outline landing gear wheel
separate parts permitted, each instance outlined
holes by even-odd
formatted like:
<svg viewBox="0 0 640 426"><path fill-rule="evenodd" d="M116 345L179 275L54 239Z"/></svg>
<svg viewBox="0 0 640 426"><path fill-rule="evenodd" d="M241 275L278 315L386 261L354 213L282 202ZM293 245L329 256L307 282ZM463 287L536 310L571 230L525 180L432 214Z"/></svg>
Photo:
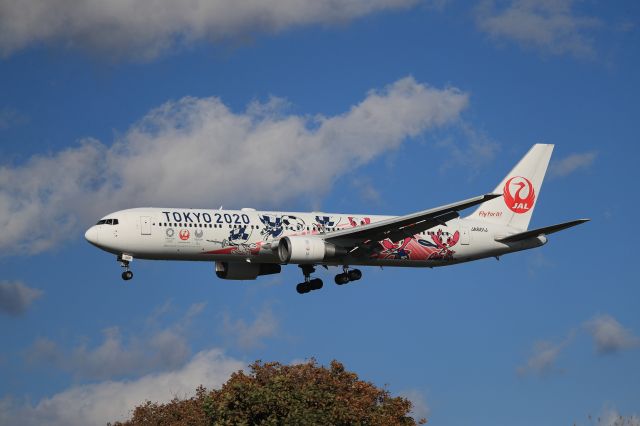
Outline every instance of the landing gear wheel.
<svg viewBox="0 0 640 426"><path fill-rule="evenodd" d="M348 283L349 281L349 276L345 273L340 273L342 274L337 274L335 277L335 283L338 285L343 285Z"/></svg>
<svg viewBox="0 0 640 426"><path fill-rule="evenodd" d="M296 289L296 290L299 294L303 294L307 293L311 291L311 287L308 282L305 282L297 284Z"/></svg>
<svg viewBox="0 0 640 426"><path fill-rule="evenodd" d="M122 276L122 279L126 281L130 280L133 278L133 274L132 271L128 270L126 271L124 271L121 276Z"/></svg>
<svg viewBox="0 0 640 426"><path fill-rule="evenodd" d="M356 281L362 278L362 272L358 269L354 269L352 270L351 270L347 273L349 281Z"/></svg>
<svg viewBox="0 0 640 426"><path fill-rule="evenodd" d="M321 279L316 278L308 282L311 290L318 290L322 288L323 287L323 283Z"/></svg>
<svg viewBox="0 0 640 426"><path fill-rule="evenodd" d="M303 273L305 281L296 285L296 291L300 294L304 294L309 292L313 290L317 290L323 287L322 279L311 279L310 274L316 271L314 265L304 264L299 266Z"/></svg>

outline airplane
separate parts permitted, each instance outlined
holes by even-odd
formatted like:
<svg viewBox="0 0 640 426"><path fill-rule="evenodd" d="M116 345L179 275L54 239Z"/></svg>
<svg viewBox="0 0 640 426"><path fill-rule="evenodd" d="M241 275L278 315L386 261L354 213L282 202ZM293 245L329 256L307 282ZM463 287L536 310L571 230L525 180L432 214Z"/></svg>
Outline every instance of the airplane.
<svg viewBox="0 0 640 426"><path fill-rule="evenodd" d="M335 277L336 284L342 285L361 279L362 272L349 266L440 267L493 257L546 245L548 235L590 221L581 219L530 230L528 228L554 146L550 144L535 144L502 181L493 192L434 208L396 217L376 215L314 212L307 213L270 211L258 211L252 208L243 208L239 210L171 208L132 208L108 214L87 230L85 236L89 243L116 256L123 269L122 278L127 281L134 277L129 265L133 259L204 261L215 262L215 274L223 280L253 280L260 276L280 273L283 265L294 264L300 267L305 280L295 286L298 293L303 294L324 287L321 279L311 277L317 266L343 268ZM475 212L460 218L461 211L476 206Z"/></svg>

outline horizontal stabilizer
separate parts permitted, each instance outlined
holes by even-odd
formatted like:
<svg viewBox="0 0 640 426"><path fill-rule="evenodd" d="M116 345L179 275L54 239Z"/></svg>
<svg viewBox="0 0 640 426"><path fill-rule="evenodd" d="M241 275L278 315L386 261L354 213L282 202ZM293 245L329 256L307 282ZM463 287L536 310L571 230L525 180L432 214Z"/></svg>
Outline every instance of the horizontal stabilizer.
<svg viewBox="0 0 640 426"><path fill-rule="evenodd" d="M519 241L531 238L534 238L540 235L547 235L572 227L589 221L591 219L580 219L576 220L554 225L527 231L515 234L502 238L496 239L496 241L505 243Z"/></svg>

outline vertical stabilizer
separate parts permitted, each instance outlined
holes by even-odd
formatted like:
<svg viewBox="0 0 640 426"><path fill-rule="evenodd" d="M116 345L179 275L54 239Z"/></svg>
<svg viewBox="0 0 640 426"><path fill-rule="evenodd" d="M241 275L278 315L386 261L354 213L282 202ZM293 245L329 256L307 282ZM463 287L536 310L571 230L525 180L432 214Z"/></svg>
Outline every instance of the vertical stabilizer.
<svg viewBox="0 0 640 426"><path fill-rule="evenodd" d="M550 144L535 144L495 189L494 192L504 195L482 204L468 218L508 226L521 231L527 230L534 208L540 194L540 190L554 146Z"/></svg>

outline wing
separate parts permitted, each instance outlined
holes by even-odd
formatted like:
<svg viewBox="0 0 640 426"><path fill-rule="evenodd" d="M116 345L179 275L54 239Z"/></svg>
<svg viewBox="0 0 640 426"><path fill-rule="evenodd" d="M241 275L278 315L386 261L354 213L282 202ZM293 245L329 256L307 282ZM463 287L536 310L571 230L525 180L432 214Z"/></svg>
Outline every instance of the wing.
<svg viewBox="0 0 640 426"><path fill-rule="evenodd" d="M494 198L502 196L502 194L486 194L480 196L435 208L421 211L406 215L383 220L378 222L343 230L333 232L321 236L324 240L341 247L355 250L361 247L366 247L369 242L375 242L387 239L396 242L446 222L459 217L459 211L485 202Z"/></svg>

